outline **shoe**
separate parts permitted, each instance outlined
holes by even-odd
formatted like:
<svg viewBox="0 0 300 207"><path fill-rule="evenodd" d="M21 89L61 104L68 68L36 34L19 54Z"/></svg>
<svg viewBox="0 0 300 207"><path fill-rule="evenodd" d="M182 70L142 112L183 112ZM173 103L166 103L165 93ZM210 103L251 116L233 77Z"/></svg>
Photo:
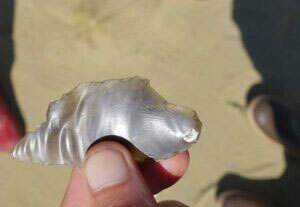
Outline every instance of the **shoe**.
<svg viewBox="0 0 300 207"><path fill-rule="evenodd" d="M242 191L238 191L232 190L231 191L227 191L221 194L218 199L218 207L274 207L271 205L254 195L253 194Z"/></svg>
<svg viewBox="0 0 300 207"><path fill-rule="evenodd" d="M19 140L21 139L22 135L20 128L16 120L12 114L8 109L1 95L0 96L0 151L10 151Z"/></svg>
<svg viewBox="0 0 300 207"><path fill-rule="evenodd" d="M278 143L282 144L287 152L293 155L300 156L300 113L290 107L281 100L274 97L270 96L261 95L253 99L248 106L247 110L247 114L249 119L251 123L254 127L260 134L273 140Z"/></svg>

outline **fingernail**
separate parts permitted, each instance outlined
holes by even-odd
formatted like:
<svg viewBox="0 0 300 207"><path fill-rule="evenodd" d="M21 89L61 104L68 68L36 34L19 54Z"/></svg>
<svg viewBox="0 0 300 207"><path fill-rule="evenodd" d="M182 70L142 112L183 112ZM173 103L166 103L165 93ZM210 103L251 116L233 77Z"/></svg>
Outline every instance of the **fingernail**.
<svg viewBox="0 0 300 207"><path fill-rule="evenodd" d="M160 164L164 169L168 171L171 175L176 176L182 176L184 172L182 172L183 170L181 169L177 169L173 167L173 161L171 160L172 161L166 160L162 161L161 160Z"/></svg>
<svg viewBox="0 0 300 207"><path fill-rule="evenodd" d="M166 170L173 175L178 177L182 176L185 172L187 168L187 166L189 162L189 155L185 152L178 154L173 157L166 160L164 160L160 161L160 165Z"/></svg>
<svg viewBox="0 0 300 207"><path fill-rule="evenodd" d="M94 153L89 157L85 163L85 172L87 181L89 186L92 190L96 192L101 190L104 188L124 182L128 177L128 167L125 159L122 153L116 150L108 149L104 149Z"/></svg>

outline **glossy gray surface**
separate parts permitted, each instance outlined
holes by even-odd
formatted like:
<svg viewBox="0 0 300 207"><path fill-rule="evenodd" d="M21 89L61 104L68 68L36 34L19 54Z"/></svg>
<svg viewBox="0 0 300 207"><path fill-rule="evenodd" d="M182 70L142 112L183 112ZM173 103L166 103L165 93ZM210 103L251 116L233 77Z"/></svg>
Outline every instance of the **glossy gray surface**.
<svg viewBox="0 0 300 207"><path fill-rule="evenodd" d="M189 148L191 144L196 142L199 136L201 128L201 123L195 111L188 108L178 106L168 103L153 89L149 86L149 80L138 77L131 78L90 83L80 85L64 96L60 99L50 104L47 114L47 120L35 131L26 135L14 148L12 155L17 158L45 164L67 164L80 165L89 146L96 141L104 137L111 135L119 136L127 140L142 152L148 156L156 160L165 159Z"/></svg>

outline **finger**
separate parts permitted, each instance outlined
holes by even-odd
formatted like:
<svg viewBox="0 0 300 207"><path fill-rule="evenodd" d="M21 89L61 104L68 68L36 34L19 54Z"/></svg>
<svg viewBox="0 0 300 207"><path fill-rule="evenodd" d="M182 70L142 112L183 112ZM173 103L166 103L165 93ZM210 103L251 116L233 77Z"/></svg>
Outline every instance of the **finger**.
<svg viewBox="0 0 300 207"><path fill-rule="evenodd" d="M76 206L81 207L85 206L86 207L88 203L86 194L87 194L85 187L84 173L83 173L82 169L78 168L79 167L74 167L71 174L70 182L62 202L61 205L61 206L66 207L71 207Z"/></svg>
<svg viewBox="0 0 300 207"><path fill-rule="evenodd" d="M146 181L146 182L150 189L153 194L156 194L164 189L169 187L177 182L184 174L188 167L189 163L189 152L185 151L169 159L160 161L160 162L149 161L143 162L145 163L140 164L140 169Z"/></svg>
<svg viewBox="0 0 300 207"><path fill-rule="evenodd" d="M136 164L129 152L126 148L116 142L106 141L93 146L88 152L82 169L74 169L68 189L62 204L63 207L126 207L136 206L151 207L157 206L154 198Z"/></svg>
<svg viewBox="0 0 300 207"><path fill-rule="evenodd" d="M188 206L177 201L162 201L164 202L160 202L158 205L158 207L188 207Z"/></svg>

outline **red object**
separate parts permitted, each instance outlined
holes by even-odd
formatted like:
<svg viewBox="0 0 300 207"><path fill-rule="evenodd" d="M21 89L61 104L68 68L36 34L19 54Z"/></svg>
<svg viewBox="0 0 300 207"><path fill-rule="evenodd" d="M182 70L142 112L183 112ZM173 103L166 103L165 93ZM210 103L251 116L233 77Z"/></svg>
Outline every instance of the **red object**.
<svg viewBox="0 0 300 207"><path fill-rule="evenodd" d="M144 177L147 184L151 190L153 194L158 194L161 190L169 187L176 183L180 178L171 174L162 167L159 162L156 162L152 160L148 160L150 161L144 161L143 163L139 164L139 167Z"/></svg>
<svg viewBox="0 0 300 207"><path fill-rule="evenodd" d="M20 139L22 135L21 134L20 129L16 120L13 115L9 110L3 99L3 98L0 94L0 151L10 151L14 146Z"/></svg>

